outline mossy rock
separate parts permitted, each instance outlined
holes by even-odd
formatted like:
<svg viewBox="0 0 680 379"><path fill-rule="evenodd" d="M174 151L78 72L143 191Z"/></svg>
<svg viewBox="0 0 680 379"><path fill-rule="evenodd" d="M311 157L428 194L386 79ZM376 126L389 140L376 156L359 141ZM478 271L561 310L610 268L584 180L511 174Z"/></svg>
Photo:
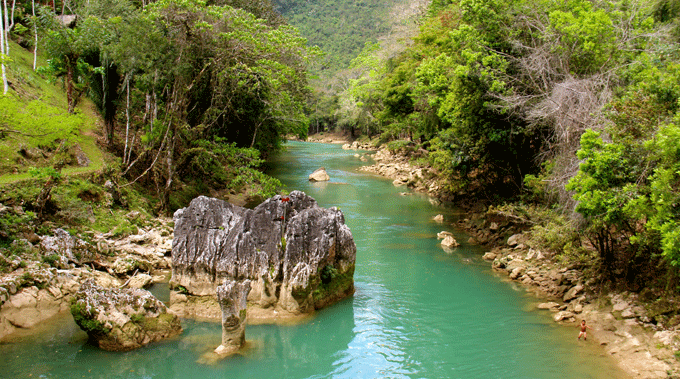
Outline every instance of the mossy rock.
<svg viewBox="0 0 680 379"><path fill-rule="evenodd" d="M147 291L138 289L110 289L101 287L93 280L87 280L76 294L71 305L71 313L77 325L87 333L91 341L102 349L112 351L122 351L131 350L159 340L173 336L182 331L180 320L176 315L168 312L164 304Z"/></svg>
<svg viewBox="0 0 680 379"><path fill-rule="evenodd" d="M656 301L652 303L650 303L646 306L649 317L655 319L659 316L667 316L671 314L677 313L678 309L678 305L664 298L661 298Z"/></svg>

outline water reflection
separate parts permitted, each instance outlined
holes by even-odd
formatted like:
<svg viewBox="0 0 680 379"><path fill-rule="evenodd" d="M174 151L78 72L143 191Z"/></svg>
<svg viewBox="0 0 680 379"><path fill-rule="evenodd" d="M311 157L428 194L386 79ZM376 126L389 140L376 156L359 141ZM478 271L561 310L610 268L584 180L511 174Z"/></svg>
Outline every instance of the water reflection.
<svg viewBox="0 0 680 379"><path fill-rule="evenodd" d="M387 319L400 319L408 315L403 313L406 309L392 306L394 302L390 299L391 293L382 284L362 282L358 284L360 290L355 297L354 316L356 326L352 332L356 335L347 349L340 354L340 358L333 364L338 367L333 371L334 377L388 377L392 378L407 377L411 374L415 374L414 368L419 363L411 361L403 345L408 342L409 338L403 327L389 328L390 323Z"/></svg>

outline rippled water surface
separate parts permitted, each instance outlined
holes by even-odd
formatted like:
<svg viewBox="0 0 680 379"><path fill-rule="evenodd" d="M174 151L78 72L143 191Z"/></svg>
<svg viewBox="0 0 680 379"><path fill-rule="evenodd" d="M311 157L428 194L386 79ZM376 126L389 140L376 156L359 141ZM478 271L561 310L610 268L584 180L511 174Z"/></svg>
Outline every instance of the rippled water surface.
<svg viewBox="0 0 680 379"><path fill-rule="evenodd" d="M468 237L448 225L463 216L453 209L431 204L427 197L393 186L391 181L356 171L363 163L350 151L343 151L339 146L294 142L288 144L288 151L271 163L271 174L281 179L291 191L298 188L316 199L322 207L341 207L357 244L356 293L354 297L319 312L307 322L289 326L251 325L246 330L248 345L242 354L218 362L210 352L220 343L221 330L218 324L183 320L184 333L177 338L127 353L103 352L87 343L85 334L76 327L68 313L46 324L38 332L16 337L0 344L0 377L89 378L614 378L623 376L597 345L576 340L577 330L554 325L549 314L533 311L536 300L514 285L495 275L480 257L481 249L464 243ZM447 253L438 244L436 232L450 230L464 245ZM306 177L322 165L332 178L328 183L309 183ZM444 214L447 222L442 226L430 220L439 213Z"/></svg>

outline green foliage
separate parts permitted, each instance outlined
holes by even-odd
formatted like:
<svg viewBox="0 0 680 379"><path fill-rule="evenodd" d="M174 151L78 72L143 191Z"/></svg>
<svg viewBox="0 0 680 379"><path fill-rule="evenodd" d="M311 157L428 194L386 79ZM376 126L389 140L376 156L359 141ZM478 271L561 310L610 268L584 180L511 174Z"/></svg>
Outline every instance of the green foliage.
<svg viewBox="0 0 680 379"><path fill-rule="evenodd" d="M27 212L22 214L18 214L12 211L8 211L0 215L0 230L3 230L7 235L6 239L0 237L0 241L8 247L11 242L16 238L17 238L19 233L25 231L28 227L35 219L35 213L31 212Z"/></svg>
<svg viewBox="0 0 680 379"><path fill-rule="evenodd" d="M319 46L325 53L321 66L323 70L336 70L348 67L352 59L357 56L367 41L373 41L380 35L388 31L389 22L387 12L394 3L377 0L351 1L338 2L323 0L312 1L282 0L274 0L277 10L308 39L310 44Z"/></svg>
<svg viewBox="0 0 680 379"><path fill-rule="evenodd" d="M649 199L652 207L648 221L647 228L659 234L661 238L660 242L664 257L674 266L680 266L680 128L676 124L670 124L659 129L658 133L653 140L649 141L647 145L657 163L649 183L650 190Z"/></svg>
<svg viewBox="0 0 680 379"><path fill-rule="evenodd" d="M391 152L393 153L407 150L410 146L412 150L413 148L413 144L408 141L404 140L395 140L397 141L392 141L387 144L387 149Z"/></svg>
<svg viewBox="0 0 680 379"><path fill-rule="evenodd" d="M89 334L101 335L105 335L109 333L110 329L106 328L104 324L96 319L92 318L92 313L88 306L83 302L75 300L70 306L70 310L76 324L82 329Z"/></svg>
<svg viewBox="0 0 680 379"><path fill-rule="evenodd" d="M324 266L320 273L320 278L322 283L324 284L328 284L332 282L338 275L338 270L334 267L331 265L328 265Z"/></svg>
<svg viewBox="0 0 680 379"><path fill-rule="evenodd" d="M63 156L58 154L81 140L79 133L85 122L84 117L80 114L70 115L65 111L43 101L35 100L26 101L12 95L0 96L0 157L0 173L7 173L15 170L23 172L28 164L48 166L63 162Z"/></svg>
<svg viewBox="0 0 680 379"><path fill-rule="evenodd" d="M296 30L286 25L272 26L244 11L226 6L205 6L199 2L164 1L152 4L146 15L150 29L158 34L145 39L150 43L147 50L155 52L157 62L168 69L164 81L191 83L188 93L182 88L176 88L187 101L187 121L190 127L200 127L203 138L209 139L213 136L224 137L242 147L256 147L262 152L276 150L282 136L289 134L303 135L307 128L307 121L302 111L304 99L307 93L304 69L305 62L316 54L299 35ZM187 28L193 33L183 34L178 28ZM191 55L182 54L191 45ZM175 63L180 56L184 57L180 66ZM161 85L147 82L144 87ZM142 76L145 81L153 78Z"/></svg>
<svg viewBox="0 0 680 379"><path fill-rule="evenodd" d="M139 230L137 226L131 223L127 220L123 220L111 231L113 238L122 238L126 237L130 235L137 234Z"/></svg>
<svg viewBox="0 0 680 379"><path fill-rule="evenodd" d="M563 255L572 256L579 254L585 254L585 250L580 243L580 235L575 221L567 216L556 212L543 209L538 211L540 213L539 220L531 229L530 238L530 245L537 248L546 249L559 257Z"/></svg>
<svg viewBox="0 0 680 379"><path fill-rule="evenodd" d="M46 263L51 266L53 267L57 267L57 264L60 260L60 256L57 254L53 254L45 256L42 258L42 262Z"/></svg>
<svg viewBox="0 0 680 379"><path fill-rule="evenodd" d="M179 285L181 286L177 286L177 291L181 294L189 294L189 292L186 288L186 287Z"/></svg>
<svg viewBox="0 0 680 379"><path fill-rule="evenodd" d="M611 268L617 261L617 252L621 247L617 235L621 234L629 238L639 232L635 222L636 203L642 194L636 182L640 175L639 168L631 158L624 144L616 143L604 143L600 137L599 133L588 131L581 137L581 148L577 155L582 161L576 176L570 180L566 190L575 191L574 199L578 201L576 211L580 213L585 217L587 224L586 232L592 239L605 264Z"/></svg>
<svg viewBox="0 0 680 379"><path fill-rule="evenodd" d="M354 269L349 269L343 273L338 272L337 269L330 265L326 265L320 272L320 281L312 293L312 298L316 306L323 306L329 298L332 298L344 293L352 288L354 281L353 277Z"/></svg>
<svg viewBox="0 0 680 379"><path fill-rule="evenodd" d="M140 314L132 314L130 317L130 318L133 323L140 324L140 325L145 323L146 319L147 318Z"/></svg>
<svg viewBox="0 0 680 379"><path fill-rule="evenodd" d="M587 232L607 264L614 264L617 260L630 267L636 260L647 259L652 265L655 257L661 254L669 264L676 265L680 262L676 213L678 170L677 162L679 158L677 145L680 141L673 117L677 114L680 91L677 83L680 73L677 63L663 54L653 54L643 53L622 74L630 83L608 107L608 116L613 123L608 130L610 141L605 142L598 132L588 131L581 138L581 148L577 155L582 161L578 173L566 188L575 192L575 199L579 201L576 210L585 217Z"/></svg>
<svg viewBox="0 0 680 379"><path fill-rule="evenodd" d="M61 180L62 176L60 172L56 170L52 167L39 168L31 167L29 170L29 174L33 177L39 179L46 179L51 180L56 182Z"/></svg>
<svg viewBox="0 0 680 379"><path fill-rule="evenodd" d="M612 26L611 13L604 9L596 9L592 2L584 0L571 0L561 4L563 8L552 11L549 15L551 26L560 39L560 44L555 47L557 53L570 56L572 60L569 65L574 68L576 74L585 75L596 72L606 65L608 60L616 60L620 52L616 30Z"/></svg>

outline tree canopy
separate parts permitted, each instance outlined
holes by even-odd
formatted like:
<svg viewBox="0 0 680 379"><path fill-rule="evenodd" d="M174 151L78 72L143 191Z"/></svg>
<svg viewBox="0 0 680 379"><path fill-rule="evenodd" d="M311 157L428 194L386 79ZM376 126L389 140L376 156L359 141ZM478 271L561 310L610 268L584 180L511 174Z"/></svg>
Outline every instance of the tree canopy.
<svg viewBox="0 0 680 379"><path fill-rule="evenodd" d="M40 70L63 80L68 97L69 112L73 113L80 97L86 94L92 99L104 118L106 140L110 148L122 156L121 170L125 181L143 183L159 188L159 209L172 209L171 193L186 184L209 183L213 190L249 185L248 177L260 183L252 193L271 194L275 187L267 177L245 172L241 168L253 169L262 163L261 156L275 152L288 134L305 137L309 122L304 110L310 91L307 85L307 69L311 59L319 55L319 48L310 48L295 28L289 26L268 1L221 0L210 2L199 0L164 0L138 3L126 0L93 0L64 4L61 14L57 7L40 9L41 42L49 58L49 66ZM75 22L63 22L65 15L75 16ZM199 162L207 167L193 170ZM228 167L239 161L239 167ZM212 179L203 181L207 173Z"/></svg>

